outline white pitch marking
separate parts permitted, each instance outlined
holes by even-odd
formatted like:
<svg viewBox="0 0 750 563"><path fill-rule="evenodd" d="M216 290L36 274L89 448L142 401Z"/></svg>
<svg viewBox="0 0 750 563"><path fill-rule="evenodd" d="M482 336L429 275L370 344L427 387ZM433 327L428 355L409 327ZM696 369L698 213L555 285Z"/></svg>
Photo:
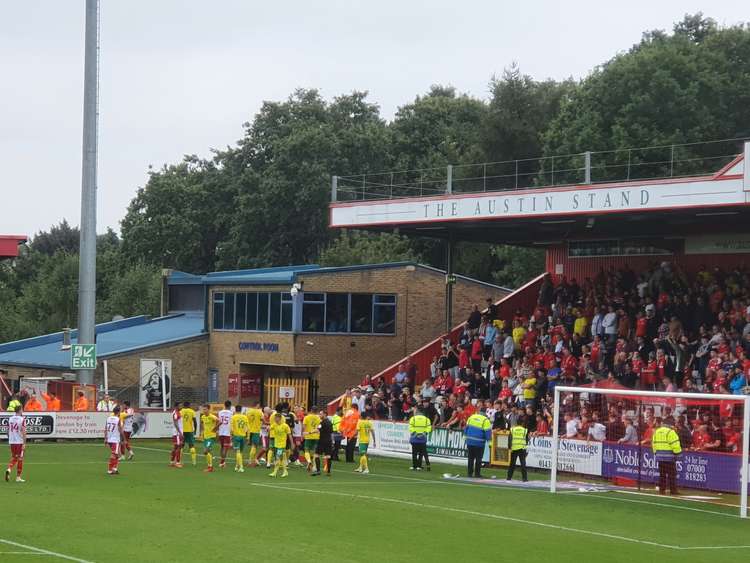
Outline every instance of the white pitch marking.
<svg viewBox="0 0 750 563"><path fill-rule="evenodd" d="M36 552L39 555L46 555L51 556L80 563L93 563L93 562L49 550L28 545L13 541L0 538L0 542L11 546L25 549Z"/></svg>
<svg viewBox="0 0 750 563"><path fill-rule="evenodd" d="M445 511L511 522L588 535L627 542L653 546L668 549L680 549L680 547L646 540L642 540L611 534L527 520L513 517L443 506L433 505L398 499L332 491L324 491L312 489L306 489L250 482L249 484L253 486L283 490L306 493L338 496L406 505L415 507Z"/></svg>

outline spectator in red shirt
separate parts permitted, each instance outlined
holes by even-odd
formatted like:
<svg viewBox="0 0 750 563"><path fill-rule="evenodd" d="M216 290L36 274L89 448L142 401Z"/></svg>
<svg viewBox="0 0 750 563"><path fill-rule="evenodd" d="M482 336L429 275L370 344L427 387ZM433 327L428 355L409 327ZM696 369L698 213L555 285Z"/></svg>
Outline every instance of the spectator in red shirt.
<svg viewBox="0 0 750 563"><path fill-rule="evenodd" d="M509 387L508 382L508 378L502 380L502 386L498 398L502 401L510 400L513 394L511 389Z"/></svg>
<svg viewBox="0 0 750 563"><path fill-rule="evenodd" d="M434 383L434 386L439 394L446 396L450 395L452 393L453 385L452 379L448 371L449 370L443 370L441 374Z"/></svg>
<svg viewBox="0 0 750 563"><path fill-rule="evenodd" d="M722 429L722 434L725 452L737 453L741 447L741 433L734 429L731 418L727 418Z"/></svg>

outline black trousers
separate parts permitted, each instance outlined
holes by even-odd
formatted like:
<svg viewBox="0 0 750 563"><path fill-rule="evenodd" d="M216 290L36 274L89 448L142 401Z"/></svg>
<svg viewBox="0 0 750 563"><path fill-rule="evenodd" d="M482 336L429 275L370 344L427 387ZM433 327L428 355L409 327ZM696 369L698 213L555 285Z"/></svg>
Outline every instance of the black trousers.
<svg viewBox="0 0 750 563"><path fill-rule="evenodd" d="M507 479L511 480L517 463L520 459L520 464L521 468L522 478L525 483L528 480L527 475L526 460L527 452L524 448L520 450L516 450L511 452L511 457L510 464L507 475Z"/></svg>
<svg viewBox="0 0 750 563"><path fill-rule="evenodd" d="M354 453L357 441L356 436L351 438L347 438L347 443L345 449L345 461L348 463L354 463Z"/></svg>
<svg viewBox="0 0 750 563"><path fill-rule="evenodd" d="M468 454L468 464L467 473L469 477L481 477L481 467L484 450L484 446L467 446Z"/></svg>
<svg viewBox="0 0 750 563"><path fill-rule="evenodd" d="M412 467L417 468L422 468L423 459L429 468L430 463L427 448L427 443L422 444L412 444Z"/></svg>
<svg viewBox="0 0 750 563"><path fill-rule="evenodd" d="M341 447L342 437L340 433L337 432L333 434L333 444L332 459L339 462L339 451Z"/></svg>
<svg viewBox="0 0 750 563"><path fill-rule="evenodd" d="M669 489L670 494L678 494L676 478L676 463L673 461L658 461L659 471L659 490L660 494L665 494L667 489Z"/></svg>

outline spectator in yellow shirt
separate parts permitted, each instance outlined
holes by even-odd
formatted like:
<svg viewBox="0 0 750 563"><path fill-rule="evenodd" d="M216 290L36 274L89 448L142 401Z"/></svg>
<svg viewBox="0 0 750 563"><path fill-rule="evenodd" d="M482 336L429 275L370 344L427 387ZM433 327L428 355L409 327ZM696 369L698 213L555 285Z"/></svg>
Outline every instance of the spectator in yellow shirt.
<svg viewBox="0 0 750 563"><path fill-rule="evenodd" d="M535 407L536 395L536 386L537 380L535 375L530 374L522 381L523 397L525 406L530 406Z"/></svg>
<svg viewBox="0 0 750 563"><path fill-rule="evenodd" d="M521 324L518 320L513 322L512 336L514 344L516 350L521 350L521 345L525 337L527 332L525 328Z"/></svg>
<svg viewBox="0 0 750 563"><path fill-rule="evenodd" d="M588 324L588 320L583 314L582 310L577 310L576 314L576 318L574 322L574 328L573 330L574 334L577 334L582 337L586 336Z"/></svg>

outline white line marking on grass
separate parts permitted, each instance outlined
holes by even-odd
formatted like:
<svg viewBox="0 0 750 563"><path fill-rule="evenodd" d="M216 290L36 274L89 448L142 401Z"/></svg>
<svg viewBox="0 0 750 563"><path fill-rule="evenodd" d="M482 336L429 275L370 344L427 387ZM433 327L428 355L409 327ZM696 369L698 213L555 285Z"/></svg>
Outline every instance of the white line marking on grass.
<svg viewBox="0 0 750 563"><path fill-rule="evenodd" d="M618 535L545 523L512 517L444 506L425 504L407 500L332 491L325 491L250 482L248 484L252 486L305 493L339 496L390 503L463 514L483 518L490 518L498 520L541 527L599 537L644 545L648 545L668 549L680 549L680 547L646 540L642 540Z"/></svg>
<svg viewBox="0 0 750 563"><path fill-rule="evenodd" d="M249 482L253 486L306 493L338 496L406 505L411 506L445 511L524 524L605 538L674 550L706 550L749 549L750 545L700 546L677 546L601 532L569 527L488 513L483 513L464 509L420 503L406 500L332 491L325 491L313 489L305 489L292 486L286 486Z"/></svg>
<svg viewBox="0 0 750 563"><path fill-rule="evenodd" d="M9 540L1 539L0 537L0 543L1 543L15 547L21 548L36 552L36 554L41 555L53 556L62 559L73 561L80 563L93 563L93 562L56 552L32 546Z"/></svg>
<svg viewBox="0 0 750 563"><path fill-rule="evenodd" d="M38 556L52 556L45 553L41 553L25 551L0 551L0 556L9 555L15 555Z"/></svg>
<svg viewBox="0 0 750 563"><path fill-rule="evenodd" d="M701 500L693 496L686 495L670 496L666 496L654 493L649 493L641 491L623 490L615 489L614 492L633 495L644 496L663 499L669 499L674 501L705 502L705 500ZM721 502L708 502L708 504L737 508L741 505L731 503ZM721 497L713 497L719 501Z"/></svg>
<svg viewBox="0 0 750 563"><path fill-rule="evenodd" d="M654 502L643 500L617 498L610 496L600 494L584 493L579 493L583 496L608 500L619 502L624 502L648 505L680 510L704 513L707 514L718 515L733 518L739 518L739 514L734 514L690 507L667 503Z"/></svg>

